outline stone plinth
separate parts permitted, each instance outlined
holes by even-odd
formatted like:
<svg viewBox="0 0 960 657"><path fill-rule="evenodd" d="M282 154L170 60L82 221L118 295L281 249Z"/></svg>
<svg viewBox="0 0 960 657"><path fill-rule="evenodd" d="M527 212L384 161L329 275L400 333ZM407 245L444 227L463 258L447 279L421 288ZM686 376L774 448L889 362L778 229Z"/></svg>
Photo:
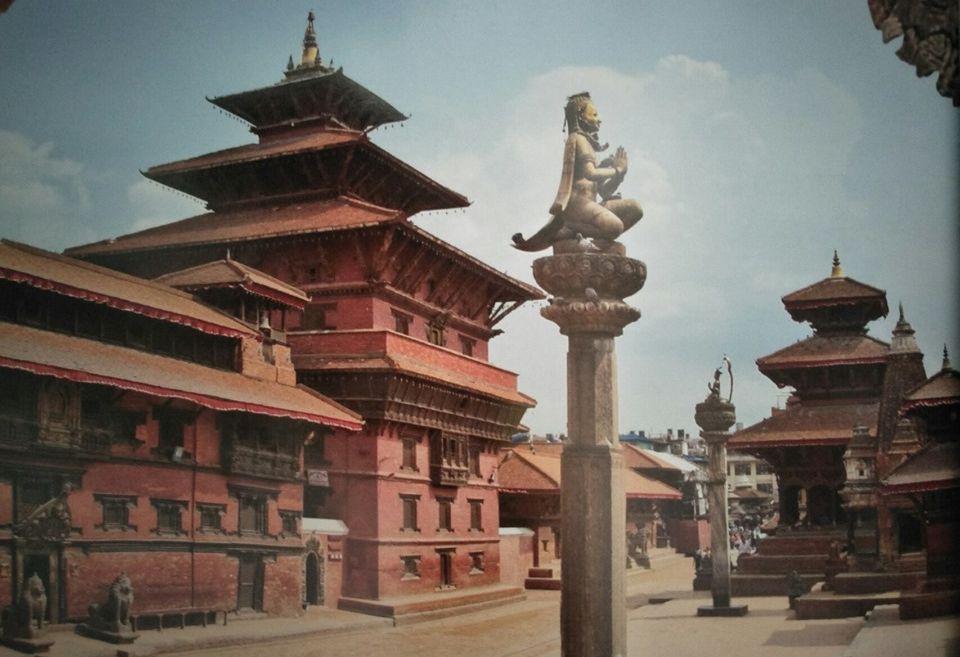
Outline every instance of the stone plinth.
<svg viewBox="0 0 960 657"><path fill-rule="evenodd" d="M708 500L710 511L712 574L710 582L713 601L713 607L699 607L697 616L741 616L747 613L746 605L730 606L731 594L726 474L727 470L726 453L726 444L730 437L727 431L735 422L735 407L731 402L722 400L719 394L719 383L704 402L696 405L695 420L702 430L701 435L707 444L708 452Z"/></svg>
<svg viewBox="0 0 960 657"><path fill-rule="evenodd" d="M642 288L647 271L642 262L613 253L566 253L538 259L533 264L535 280L555 298L540 314L557 324L570 341L567 360L568 440L562 455L562 549L563 559L561 601L562 654L566 657L610 657L626 655L626 620L624 584L626 553L625 500L622 477L622 455L618 440L616 367L614 341L626 325L637 320L641 314L622 300Z"/></svg>

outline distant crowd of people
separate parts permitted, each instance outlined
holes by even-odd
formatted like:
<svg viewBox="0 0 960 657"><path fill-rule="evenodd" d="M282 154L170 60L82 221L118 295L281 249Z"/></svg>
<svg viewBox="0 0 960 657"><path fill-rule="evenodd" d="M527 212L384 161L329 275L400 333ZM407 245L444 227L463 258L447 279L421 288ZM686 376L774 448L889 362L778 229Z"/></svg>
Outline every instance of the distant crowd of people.
<svg viewBox="0 0 960 657"><path fill-rule="evenodd" d="M737 570L739 558L743 555L756 553L759 542L768 536L762 530L759 523L746 518L744 521L736 520L732 523L728 531L729 547L729 555L731 570ZM712 555L710 547L698 549L694 556L694 564L697 572L712 570Z"/></svg>

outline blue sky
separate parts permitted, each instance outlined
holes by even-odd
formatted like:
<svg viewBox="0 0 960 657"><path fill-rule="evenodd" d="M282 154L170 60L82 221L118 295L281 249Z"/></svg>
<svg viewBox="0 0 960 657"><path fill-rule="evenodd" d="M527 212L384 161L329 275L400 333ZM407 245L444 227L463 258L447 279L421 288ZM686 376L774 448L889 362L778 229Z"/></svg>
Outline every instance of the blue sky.
<svg viewBox="0 0 960 657"><path fill-rule="evenodd" d="M648 286L629 301L644 314L618 341L621 430L695 429L692 412L723 352L735 362L737 415L746 425L762 419L785 395L756 371L754 360L810 334L786 315L779 297L829 275L833 248L838 250L847 275L886 290L893 313L870 326L872 335L888 341L900 300L926 354L927 373L937 370L944 341L958 359L958 110L936 93L933 78L919 79L873 27L865 2L563 2L364 2L309 4L286 2L41 2L18 0L0 21L0 235L56 250L200 213L201 204L142 179L137 169L252 141L245 124L222 114L204 98L279 82L287 57L298 52L307 10L314 8L322 56L412 117L401 127L374 131L374 141L473 201L465 212L418 214L413 221L514 276L530 282L530 256L508 248L511 233L533 231L546 219L559 177L563 99L569 94L589 89L604 120L602 139L627 148L632 166L620 190L644 206L646 218L622 238L630 254L649 265ZM541 402L524 420L538 433L565 431L565 340L532 303L509 317L491 346L492 362L520 373L520 388Z"/></svg>

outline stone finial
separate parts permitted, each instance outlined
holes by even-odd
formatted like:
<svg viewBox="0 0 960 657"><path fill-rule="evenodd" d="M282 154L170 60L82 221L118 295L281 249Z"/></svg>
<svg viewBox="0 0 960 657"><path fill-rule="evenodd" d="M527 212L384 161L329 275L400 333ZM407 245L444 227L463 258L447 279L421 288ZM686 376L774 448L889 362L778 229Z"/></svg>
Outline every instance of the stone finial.
<svg viewBox="0 0 960 657"><path fill-rule="evenodd" d="M899 305L899 319L892 333L892 337L890 349L891 354L917 353L921 352L919 346L914 336L915 332L910 323L906 320L902 302Z"/></svg>
<svg viewBox="0 0 960 657"><path fill-rule="evenodd" d="M951 363L949 357L948 348L945 342L943 349L943 355L942 370L944 371L952 369Z"/></svg>
<svg viewBox="0 0 960 657"><path fill-rule="evenodd" d="M833 258L833 263L831 273L831 278L844 278L844 273L840 261L837 250L835 248Z"/></svg>
<svg viewBox="0 0 960 657"><path fill-rule="evenodd" d="M303 46L301 60L301 66L305 67L319 65L320 58L314 26L314 22L315 16L312 10L308 14L307 24L303 40Z"/></svg>

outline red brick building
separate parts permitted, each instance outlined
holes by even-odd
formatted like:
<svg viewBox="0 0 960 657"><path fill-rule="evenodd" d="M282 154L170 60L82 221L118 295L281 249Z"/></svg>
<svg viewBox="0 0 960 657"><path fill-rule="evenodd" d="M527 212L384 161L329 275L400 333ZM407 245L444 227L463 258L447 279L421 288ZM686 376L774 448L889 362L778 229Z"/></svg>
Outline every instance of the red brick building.
<svg viewBox="0 0 960 657"><path fill-rule="evenodd" d="M70 254L122 271L153 277L223 258L229 248L230 258L304 290L310 297L302 317L291 317L285 327L300 381L360 413L367 424L360 435L339 429L317 437L306 455L309 479L303 508L306 516L340 519L350 528L344 544L342 605L373 609L369 603L396 596L498 583L498 500L494 473L499 447L514 431L533 400L517 391L516 375L488 363L487 342L499 333L495 325L522 302L543 297L539 290L507 276L415 226L409 218L420 211L464 207L469 201L372 144L367 134L376 127L406 118L384 100L320 61L310 16L300 65L289 64L285 81L268 87L212 99L213 103L248 122L259 142L150 168L146 177L205 200L211 212L163 226L70 250ZM270 324L280 326L284 320L274 310Z"/></svg>
<svg viewBox="0 0 960 657"><path fill-rule="evenodd" d="M46 588L51 622L83 620L91 603L104 601L111 581L124 571L135 585L136 614L177 610L213 611L260 610L278 614L293 614L301 604L303 549L300 533L304 441L328 429L354 433L363 426L359 416L296 382L288 346L246 322L208 306L180 290L4 240L0 245L0 422L0 607L15 600L26 578L38 573ZM268 288L283 288L254 273Z"/></svg>

